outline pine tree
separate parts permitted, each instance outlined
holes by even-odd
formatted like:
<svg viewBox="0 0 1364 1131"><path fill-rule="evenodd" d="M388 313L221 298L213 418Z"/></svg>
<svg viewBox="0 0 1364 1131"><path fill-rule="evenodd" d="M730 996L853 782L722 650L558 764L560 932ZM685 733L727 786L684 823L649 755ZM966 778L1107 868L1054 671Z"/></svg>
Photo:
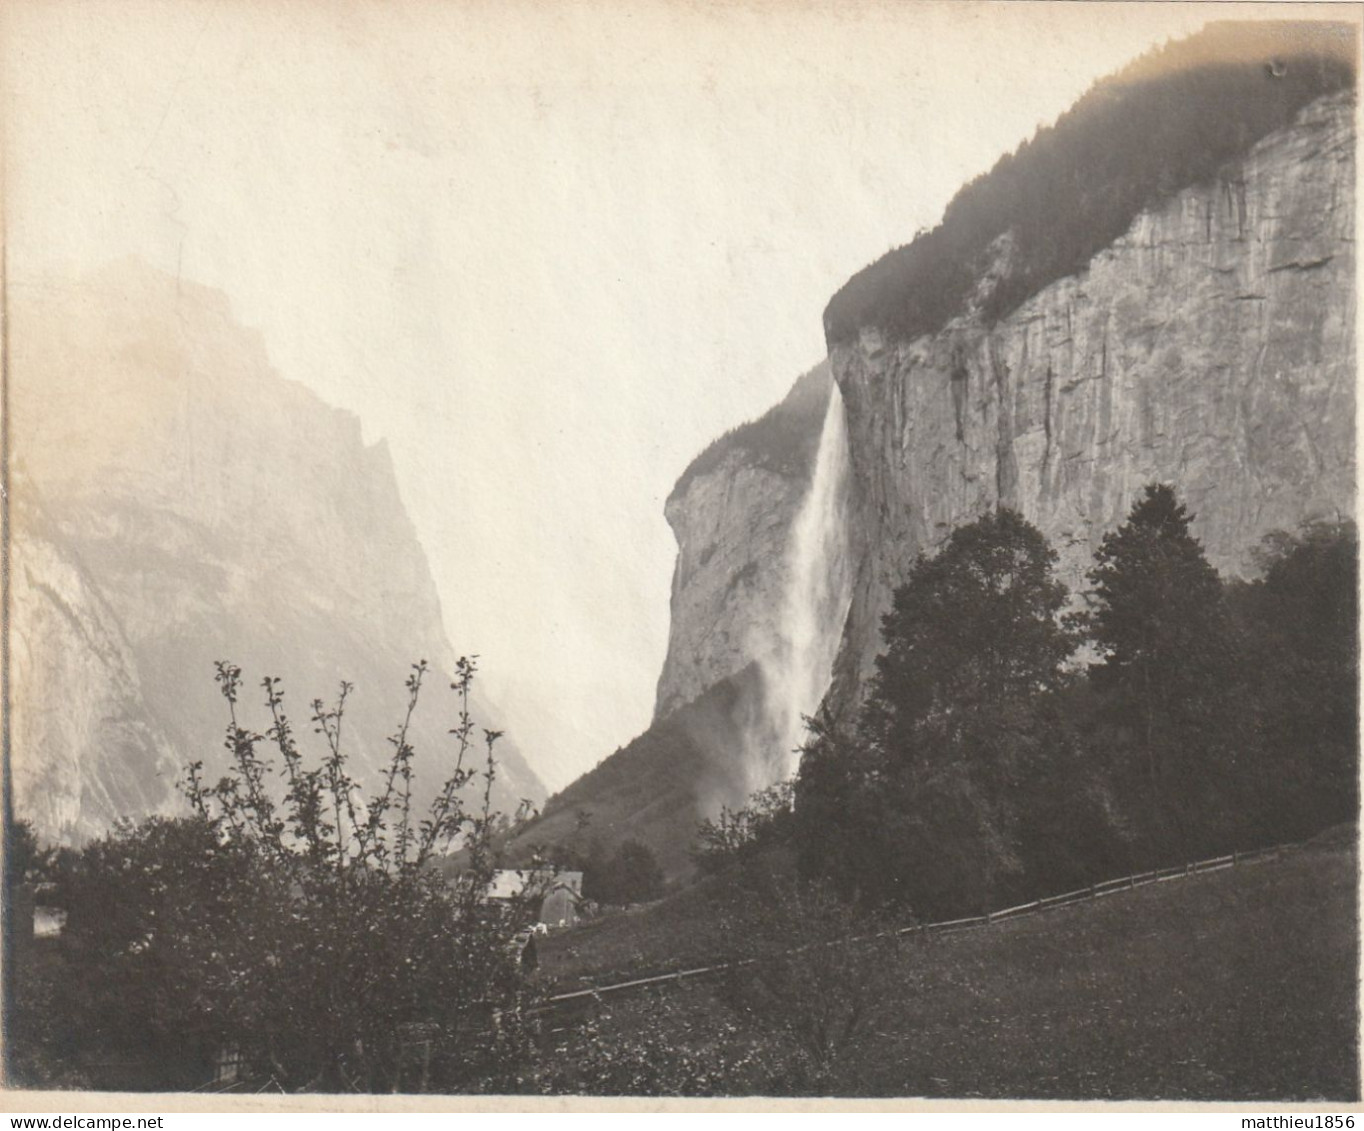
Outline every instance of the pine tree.
<svg viewBox="0 0 1364 1131"><path fill-rule="evenodd" d="M1031 696L1056 685L1062 665L1077 645L1074 635L1059 620L1068 592L1052 575L1058 557L1041 533L1015 512L1004 507L954 531L940 554L920 557L906 581L894 594L892 611L883 618L884 654L876 659L877 674L868 709L868 721L876 741L892 746L905 740L911 730L937 714Z"/></svg>
<svg viewBox="0 0 1364 1131"><path fill-rule="evenodd" d="M1201 787L1217 775L1218 748L1227 749L1226 715L1235 668L1229 656L1229 637L1221 581L1189 527L1194 519L1169 485L1149 484L1123 524L1104 537L1090 573L1091 635L1103 659L1091 672L1096 685L1110 694L1116 717L1133 733L1141 753L1152 801L1187 826L1207 791Z"/></svg>
<svg viewBox="0 0 1364 1131"><path fill-rule="evenodd" d="M1234 589L1235 606L1246 647L1247 684L1254 690L1246 711L1254 719L1255 758L1247 768L1245 790L1255 822L1248 834L1260 843L1308 837L1330 823L1352 820L1358 811L1358 704L1359 676L1358 589L1358 534L1352 522L1306 523L1294 536L1280 531L1267 536L1256 558L1264 576Z"/></svg>

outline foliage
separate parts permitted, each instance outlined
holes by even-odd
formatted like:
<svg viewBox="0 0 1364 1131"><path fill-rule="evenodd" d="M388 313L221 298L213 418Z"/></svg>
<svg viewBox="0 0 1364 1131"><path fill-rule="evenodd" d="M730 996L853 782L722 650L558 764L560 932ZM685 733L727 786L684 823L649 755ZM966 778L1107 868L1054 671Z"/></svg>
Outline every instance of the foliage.
<svg viewBox="0 0 1364 1131"><path fill-rule="evenodd" d="M1240 725L1245 717L1233 707L1239 699L1235 641L1226 615L1221 581L1189 529L1193 518L1168 485L1150 484L1132 508L1127 520L1103 538L1090 574L1091 637L1103 660L1090 671L1098 686L1107 692L1111 740L1143 765L1150 808L1145 820L1154 834L1194 849L1204 830L1215 841L1224 830L1210 820L1229 761L1247 738Z"/></svg>
<svg viewBox="0 0 1364 1131"><path fill-rule="evenodd" d="M1354 35L1341 24L1257 22L1213 24L1194 37L1159 48L1090 90L1073 108L956 194L939 225L857 273L830 301L823 317L830 347L853 340L861 326L875 326L905 340L934 332L977 302L986 319L1000 319L1050 283L1082 269L1096 253L1124 232L1142 209L1187 186L1211 180L1261 138L1291 122L1297 111L1316 98L1354 85ZM980 278L994 278L990 290L979 293Z"/></svg>
<svg viewBox="0 0 1364 1131"><path fill-rule="evenodd" d="M141 1050L167 1063L160 1087L203 1083L204 1057L215 1048L236 1047L251 1077L290 1091L484 1090L514 1086L529 1053L522 980L510 938L527 916L525 906L495 907L484 898L495 867L491 838L499 825L490 810L496 732L484 732L484 754L474 763L474 724L467 710L475 664L462 658L452 686L457 696L454 757L444 787L427 812L417 813L410 797L414 751L406 738L428 668L418 663L407 681L408 706L379 789L367 797L351 777L342 733L348 684L333 707L314 701L311 720L326 749L320 764L310 765L299 748L278 681L262 682L270 724L264 736L245 727L239 715L240 671L222 663L217 676L231 716L226 741L232 764L218 782L206 783L201 762L191 764L186 789L195 814L181 819L155 818L87 846L64 881L69 917L61 942L70 969L79 973L65 1005L92 1049ZM456 848L465 866L448 881L434 867L439 856ZM480 807L464 800L471 785L479 785ZM197 1071L200 1079L185 1082L174 1074Z"/></svg>
<svg viewBox="0 0 1364 1131"><path fill-rule="evenodd" d="M755 1030L716 1009L707 989L683 987L611 1002L574 1023L537 1065L533 1089L544 1094L615 1096L697 1097L790 1094L804 1091L808 1072L800 1052L776 1035Z"/></svg>
<svg viewBox="0 0 1364 1131"><path fill-rule="evenodd" d="M920 555L904 584L896 589L891 610L883 619L884 652L879 656L864 725L867 736L888 755L914 743L917 728L929 720L944 721L963 712L1033 696L1058 686L1062 664L1076 647L1076 637L1059 622L1067 591L1052 575L1057 557L1039 531L1013 510L1002 508L954 531L938 555Z"/></svg>
<svg viewBox="0 0 1364 1131"><path fill-rule="evenodd" d="M1350 523L1313 523L1296 536L1273 534L1259 555L1263 578L1224 586L1190 529L1193 517L1167 485L1151 484L1137 498L1126 521L1102 540L1091 570L1088 614L1063 617L1064 592L1049 576L1055 556L1030 526L1004 511L955 531L938 556L918 560L884 620L885 648L868 698L855 722L816 726L802 756L794 814L802 875L829 878L845 896L863 904L897 903L932 918L972 913L1124 873L1308 835L1356 814L1358 761L1357 537ZM1067 673L1063 662L1082 634L1088 643L1089 680Z"/></svg>
<svg viewBox="0 0 1364 1131"><path fill-rule="evenodd" d="M127 1055L139 1050L164 1073L151 1079L130 1079L125 1086L194 1087L207 1077L212 1045L229 1034L213 1005L227 994L249 999L255 994L257 932L273 922L283 896L248 843L224 841L205 819L153 817L139 825L126 824L86 847L59 880L59 899L68 911L58 954L72 976L60 987L60 1013L78 1033L81 1053Z"/></svg>
<svg viewBox="0 0 1364 1131"><path fill-rule="evenodd" d="M759 872L753 875L744 914L733 924L727 952L733 964L727 972L719 995L728 1007L760 1031L780 1035L798 1051L810 1087L826 1091L833 1082L840 1062L854 1056L872 1035L886 997L888 979L901 954L900 937L892 921L873 915L850 921L844 902L827 886Z"/></svg>
<svg viewBox="0 0 1364 1131"><path fill-rule="evenodd" d="M61 995L68 982L64 965L31 937L35 897L51 902L51 883L69 863L70 852L42 845L28 820L12 819L4 823L4 1029L6 1048L6 1077L10 1083L32 1088L75 1088L89 1086L88 1078L72 1063L72 1034L62 1022Z"/></svg>
<svg viewBox="0 0 1364 1131"><path fill-rule="evenodd" d="M1248 811L1248 835L1257 839L1306 836L1324 825L1356 818L1359 803L1358 770L1359 645L1358 636L1358 536L1353 522L1309 522L1295 535L1278 532L1267 536L1257 557L1263 576L1231 590L1231 610L1245 648L1243 663L1247 693L1242 708L1257 739L1246 760L1242 804Z"/></svg>
<svg viewBox="0 0 1364 1131"><path fill-rule="evenodd" d="M731 429L708 445L686 468L671 492L672 499L680 497L691 482L717 468L730 453L741 453L747 464L789 476L808 476L813 466L823 417L832 383L826 367L820 366L800 377L785 398L759 418Z"/></svg>
<svg viewBox="0 0 1364 1131"><path fill-rule="evenodd" d="M18 884L35 884L49 879L57 857L57 849L41 845L35 833L31 822L23 819L6 821L4 832L4 876L7 892Z"/></svg>
<svg viewBox="0 0 1364 1131"><path fill-rule="evenodd" d="M955 911L999 895L1024 867L1017 845L1028 813L1023 787L1038 767L1067 745L1050 698L1062 684L1062 666L1078 639L1061 617L1067 591L1051 575L1057 557L1037 530L1012 511L1003 508L953 532L938 555L919 557L882 623L886 648L855 732L829 725L817 731L802 760L798 799L802 871L807 875L827 875L868 903L904 902L924 913Z"/></svg>
<svg viewBox="0 0 1364 1131"><path fill-rule="evenodd" d="M1092 639L1103 655L1095 676L1113 684L1137 684L1159 696L1184 677L1186 665L1198 662L1206 648L1203 639L1220 603L1220 581L1189 528L1194 518L1167 484L1149 484L1124 523L1103 538L1090 574L1094 611L1090 621Z"/></svg>
<svg viewBox="0 0 1364 1131"><path fill-rule="evenodd" d="M776 783L752 794L746 804L734 810L723 805L717 817L704 819L698 826L692 857L701 873L711 873L749 857L763 848L783 841L789 836L793 826L795 779Z"/></svg>
<svg viewBox="0 0 1364 1131"><path fill-rule="evenodd" d="M600 841L594 842L593 849L586 862L583 878L583 896L600 904L617 906L645 902L659 898L663 894L664 877L652 850L638 841L628 839L620 843L609 855L601 846Z"/></svg>

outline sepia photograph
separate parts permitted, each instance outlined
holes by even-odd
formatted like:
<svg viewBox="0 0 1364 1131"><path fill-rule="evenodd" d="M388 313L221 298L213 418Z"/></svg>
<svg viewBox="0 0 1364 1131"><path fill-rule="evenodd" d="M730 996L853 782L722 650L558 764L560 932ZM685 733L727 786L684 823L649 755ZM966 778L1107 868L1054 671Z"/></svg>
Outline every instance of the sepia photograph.
<svg viewBox="0 0 1364 1131"><path fill-rule="evenodd" d="M1356 137L1361 8L1354 4L928 0L11 0L0 12L3 172L1 515L3 519L3 1081L10 1110L72 1110L114 1093L150 1112L390 1102L434 1112L496 1101L515 1112L633 1099L977 1104L1360 1104Z"/></svg>

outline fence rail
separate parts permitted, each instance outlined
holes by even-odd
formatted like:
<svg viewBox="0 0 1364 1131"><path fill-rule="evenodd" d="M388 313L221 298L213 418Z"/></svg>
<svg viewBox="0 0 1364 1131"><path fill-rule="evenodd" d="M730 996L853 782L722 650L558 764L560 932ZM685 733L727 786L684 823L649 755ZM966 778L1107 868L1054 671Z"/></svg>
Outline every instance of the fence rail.
<svg viewBox="0 0 1364 1131"><path fill-rule="evenodd" d="M1291 843L1226 855L1117 878L980 915L924 924L912 924L890 932L899 935L918 933L948 933L979 928L1115 894L1153 883L1170 881L1279 856L1283 852L1299 848L1301 844ZM535 1012L551 1012L560 1008L597 1001L604 997L652 987L662 987L751 965L756 959L719 963L551 995ZM833 940L829 945L847 945L884 936L874 935Z"/></svg>

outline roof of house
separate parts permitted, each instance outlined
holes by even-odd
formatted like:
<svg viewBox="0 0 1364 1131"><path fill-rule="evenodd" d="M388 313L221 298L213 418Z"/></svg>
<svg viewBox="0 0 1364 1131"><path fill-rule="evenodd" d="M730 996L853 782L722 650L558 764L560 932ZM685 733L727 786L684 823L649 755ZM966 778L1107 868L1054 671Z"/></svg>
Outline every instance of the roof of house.
<svg viewBox="0 0 1364 1131"><path fill-rule="evenodd" d="M499 870L493 874L492 880L487 893L488 898L501 899L509 899L522 892L526 879L522 873L514 870Z"/></svg>
<svg viewBox="0 0 1364 1131"><path fill-rule="evenodd" d="M555 871L543 869L512 870L506 869L494 872L488 892L488 899L510 899L531 887L544 892L566 889L576 896L581 893L583 873L579 871Z"/></svg>

